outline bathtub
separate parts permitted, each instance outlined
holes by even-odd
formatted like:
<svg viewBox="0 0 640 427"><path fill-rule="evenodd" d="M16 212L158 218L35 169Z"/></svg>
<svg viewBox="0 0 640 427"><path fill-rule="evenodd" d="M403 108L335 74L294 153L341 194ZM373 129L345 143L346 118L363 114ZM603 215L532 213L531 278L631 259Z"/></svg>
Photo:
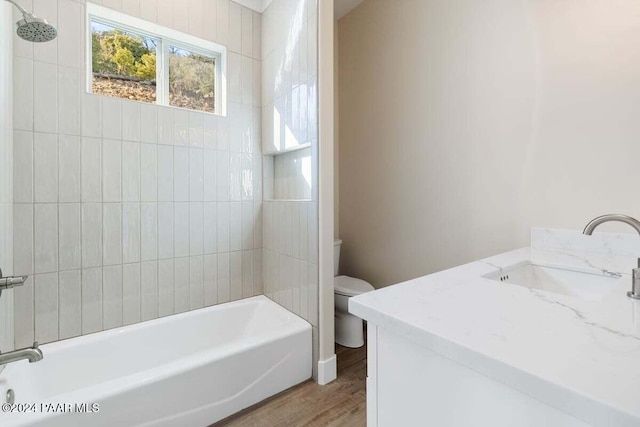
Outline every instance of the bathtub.
<svg viewBox="0 0 640 427"><path fill-rule="evenodd" d="M312 330L309 324L263 296L247 299L41 346L44 356L42 361L32 364L22 361L7 365L0 375L0 403L4 403L7 390L14 389L16 403L35 406L36 413L0 413L0 426L44 426L49 427L94 426L207 426L312 377ZM83 403L96 405L74 406Z"/></svg>

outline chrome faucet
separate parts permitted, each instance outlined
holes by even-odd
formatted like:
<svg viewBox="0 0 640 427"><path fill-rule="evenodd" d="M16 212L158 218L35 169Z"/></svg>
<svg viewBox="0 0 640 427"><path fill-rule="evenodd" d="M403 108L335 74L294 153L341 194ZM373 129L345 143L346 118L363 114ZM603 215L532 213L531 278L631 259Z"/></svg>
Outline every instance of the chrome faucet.
<svg viewBox="0 0 640 427"><path fill-rule="evenodd" d="M591 236L597 226L607 222L621 222L632 226L640 235L640 221L629 216L618 214L608 214L596 218L589 222L583 231L583 234ZM633 299L640 300L640 258L638 258L638 267L632 270L632 291L627 292L627 296Z"/></svg>
<svg viewBox="0 0 640 427"><path fill-rule="evenodd" d="M14 276L4 277L1 268L0 270L0 296L2 295L2 291L11 289L17 286L23 286L26 281L29 277L27 275L19 276Z"/></svg>
<svg viewBox="0 0 640 427"><path fill-rule="evenodd" d="M26 348L5 353L0 353L0 366L8 364L14 362L26 359L31 363L37 362L43 359L43 355L42 351L38 347L38 343L35 341L32 347Z"/></svg>

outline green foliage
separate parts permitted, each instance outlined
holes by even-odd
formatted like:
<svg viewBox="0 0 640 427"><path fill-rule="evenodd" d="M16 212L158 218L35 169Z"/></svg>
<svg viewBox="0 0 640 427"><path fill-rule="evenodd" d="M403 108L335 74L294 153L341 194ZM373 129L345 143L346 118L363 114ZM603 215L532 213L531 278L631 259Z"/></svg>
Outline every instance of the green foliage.
<svg viewBox="0 0 640 427"><path fill-rule="evenodd" d="M95 71L101 67L100 61L102 56L101 49L100 40L99 42L98 34L92 32L92 69Z"/></svg>
<svg viewBox="0 0 640 427"><path fill-rule="evenodd" d="M156 54L144 54L141 58L141 63L138 64L137 69L135 73L136 77L145 80L153 80L156 76Z"/></svg>
<svg viewBox="0 0 640 427"><path fill-rule="evenodd" d="M135 59L131 51L127 49L123 48L118 48L113 56L113 60L116 64L118 68L118 74L127 75L129 76L136 72L136 64Z"/></svg>
<svg viewBox="0 0 640 427"><path fill-rule="evenodd" d="M124 33L116 29L111 31L96 32L92 33L92 58L93 72L100 73L116 74L150 80L155 78L155 68L156 56L155 47L150 45L149 39Z"/></svg>

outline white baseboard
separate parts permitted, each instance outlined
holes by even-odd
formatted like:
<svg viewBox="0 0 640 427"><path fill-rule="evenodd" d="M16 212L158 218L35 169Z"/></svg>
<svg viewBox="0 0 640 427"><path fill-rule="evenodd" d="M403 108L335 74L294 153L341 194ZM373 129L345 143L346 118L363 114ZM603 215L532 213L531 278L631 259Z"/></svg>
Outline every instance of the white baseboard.
<svg viewBox="0 0 640 427"><path fill-rule="evenodd" d="M337 378L337 358L334 353L329 359L318 361L318 384L325 385L333 381Z"/></svg>

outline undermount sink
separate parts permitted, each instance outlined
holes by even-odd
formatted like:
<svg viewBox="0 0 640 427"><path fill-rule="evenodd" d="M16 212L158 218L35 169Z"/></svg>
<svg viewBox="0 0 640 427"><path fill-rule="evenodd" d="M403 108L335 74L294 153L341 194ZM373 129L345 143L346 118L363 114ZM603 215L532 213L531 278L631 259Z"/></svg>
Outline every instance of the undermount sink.
<svg viewBox="0 0 640 427"><path fill-rule="evenodd" d="M499 272L483 276L486 278L508 284L523 286L528 288L577 297L587 300L599 300L613 289L620 276L616 275L607 275L602 273L578 271L556 267L544 266L526 262L503 269Z"/></svg>

